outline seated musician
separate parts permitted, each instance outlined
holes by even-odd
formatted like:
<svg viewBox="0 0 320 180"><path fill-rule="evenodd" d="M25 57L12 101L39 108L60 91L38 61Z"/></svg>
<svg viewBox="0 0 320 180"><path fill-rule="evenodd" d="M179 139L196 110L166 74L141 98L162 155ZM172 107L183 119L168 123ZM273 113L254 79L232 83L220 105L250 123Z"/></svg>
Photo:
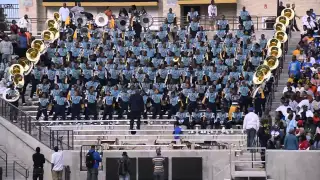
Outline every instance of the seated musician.
<svg viewBox="0 0 320 180"><path fill-rule="evenodd" d="M242 125L244 116L243 112L240 112L240 108L237 107L235 111L235 112L232 113L232 124L235 125Z"/></svg>
<svg viewBox="0 0 320 180"><path fill-rule="evenodd" d="M192 122L191 120L191 125L190 125L193 130L196 124L199 124L201 127L201 129L206 129L206 125L207 125L203 118L202 119L203 114L202 111L201 113L197 107L194 112L192 112L191 116Z"/></svg>
<svg viewBox="0 0 320 180"><path fill-rule="evenodd" d="M187 112L182 108L181 107L177 113L176 113L175 117L176 121L179 125L183 125L187 126L187 129L190 129L189 117L190 118L188 114L187 116Z"/></svg>
<svg viewBox="0 0 320 180"><path fill-rule="evenodd" d="M252 20L251 19L251 15L250 17L249 15L247 20L243 22L244 30L244 34L250 36L253 34L251 33L255 33L254 29L254 25Z"/></svg>

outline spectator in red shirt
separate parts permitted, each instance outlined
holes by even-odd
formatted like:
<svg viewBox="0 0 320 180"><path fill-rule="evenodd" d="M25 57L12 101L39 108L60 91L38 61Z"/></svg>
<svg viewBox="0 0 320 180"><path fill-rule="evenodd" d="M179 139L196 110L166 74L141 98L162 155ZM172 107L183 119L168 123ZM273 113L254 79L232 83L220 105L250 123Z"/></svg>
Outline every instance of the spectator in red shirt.
<svg viewBox="0 0 320 180"><path fill-rule="evenodd" d="M300 136L299 149L300 150L307 150L310 146L310 145L306 137L307 136L303 134L303 135Z"/></svg>
<svg viewBox="0 0 320 180"><path fill-rule="evenodd" d="M20 28L16 25L16 21L14 20L12 20L12 25L10 27L11 34L18 34L18 29Z"/></svg>

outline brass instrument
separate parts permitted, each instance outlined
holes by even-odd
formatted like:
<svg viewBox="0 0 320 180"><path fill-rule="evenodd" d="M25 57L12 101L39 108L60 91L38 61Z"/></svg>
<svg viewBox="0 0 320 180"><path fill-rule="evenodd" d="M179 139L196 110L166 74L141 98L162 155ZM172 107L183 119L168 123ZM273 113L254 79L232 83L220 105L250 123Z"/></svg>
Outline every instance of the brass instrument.
<svg viewBox="0 0 320 180"><path fill-rule="evenodd" d="M128 18L126 17L122 17L124 16L120 17L119 16L117 23L118 28L123 31L126 30L127 22L128 22Z"/></svg>
<svg viewBox="0 0 320 180"><path fill-rule="evenodd" d="M140 23L142 27L149 28L153 23L153 19L151 15L147 14L144 14L140 16Z"/></svg>
<svg viewBox="0 0 320 180"><path fill-rule="evenodd" d="M54 12L53 14L54 20L58 22L62 20L61 19L59 12Z"/></svg>
<svg viewBox="0 0 320 180"><path fill-rule="evenodd" d="M67 28L66 31L66 36L69 37L74 35L74 30L71 28Z"/></svg>
<svg viewBox="0 0 320 180"><path fill-rule="evenodd" d="M83 38L84 37L88 36L89 29L86 27L82 27L80 30L80 34Z"/></svg>
<svg viewBox="0 0 320 180"><path fill-rule="evenodd" d="M290 20L292 20L294 18L295 14L294 10L290 8L286 8L282 10L281 15L281 16L285 16L286 17Z"/></svg>
<svg viewBox="0 0 320 180"><path fill-rule="evenodd" d="M273 38L273 39L268 40L267 45L267 47L276 46L274 47L279 47L280 49L281 45L281 42L277 39Z"/></svg>
<svg viewBox="0 0 320 180"><path fill-rule="evenodd" d="M3 92L2 97L2 98L8 102L14 102L18 100L19 100L20 96L20 92L16 89L13 90L14 92L15 93L10 93L8 92L12 91L12 89L8 88ZM11 96L10 100L9 98L8 100L7 95Z"/></svg>
<svg viewBox="0 0 320 180"><path fill-rule="evenodd" d="M281 43L285 43L288 39L288 36L285 31L277 31L276 33L275 31L274 37L280 41Z"/></svg>
<svg viewBox="0 0 320 180"><path fill-rule="evenodd" d="M34 63L39 61L40 59L40 53L37 49L33 48L29 48L26 53L26 56L28 60Z"/></svg>
<svg viewBox="0 0 320 180"><path fill-rule="evenodd" d="M180 57L178 56L176 56L173 58L173 62L176 63L180 61Z"/></svg>
<svg viewBox="0 0 320 180"><path fill-rule="evenodd" d="M46 51L46 46L43 40L41 39L36 39L34 40L33 40L31 44L31 48L35 48L36 49L42 54Z"/></svg>
<svg viewBox="0 0 320 180"><path fill-rule="evenodd" d="M275 31L284 31L285 32L286 31L286 27L285 24L284 24L281 22L276 22L273 27Z"/></svg>
<svg viewBox="0 0 320 180"><path fill-rule="evenodd" d="M270 66L264 65L260 65L257 69L253 76L253 83L257 85L258 84L260 84L264 82L262 81L269 79L271 76L271 71L269 67Z"/></svg>
<svg viewBox="0 0 320 180"><path fill-rule="evenodd" d="M48 19L45 24L46 24L47 28L59 28L59 24L56 20L52 19Z"/></svg>
<svg viewBox="0 0 320 180"><path fill-rule="evenodd" d="M24 69L22 65L18 64L14 64L10 66L9 69L9 74L12 75L23 74L24 73Z"/></svg>
<svg viewBox="0 0 320 180"><path fill-rule="evenodd" d="M274 70L275 69L279 66L279 62L278 58L277 58L274 56L268 56L264 61L264 62L263 64L268 66L270 69L270 70Z"/></svg>
<svg viewBox="0 0 320 180"><path fill-rule="evenodd" d="M82 56L83 58L84 50L85 49L81 49L81 52L77 58L77 62L81 62Z"/></svg>
<svg viewBox="0 0 320 180"><path fill-rule="evenodd" d="M269 56L273 56L277 58L280 58L282 55L282 49L278 47L274 46L272 46L268 48L267 55Z"/></svg>
<svg viewBox="0 0 320 180"><path fill-rule="evenodd" d="M87 23L88 22L87 17L81 14L81 16L76 17L75 26L76 24L77 28L80 23L80 26L85 26Z"/></svg>
<svg viewBox="0 0 320 180"><path fill-rule="evenodd" d="M18 64L19 64L23 67L24 71L24 75L26 75L30 74L30 73L33 68L33 63L26 58L24 57L18 59Z"/></svg>
<svg viewBox="0 0 320 180"><path fill-rule="evenodd" d="M25 81L24 80L24 76L21 74L18 74L11 76L13 82L15 86L15 87L20 88L22 88L24 85Z"/></svg>
<svg viewBox="0 0 320 180"><path fill-rule="evenodd" d="M55 36L52 31L46 30L44 30L41 34L41 39L43 39L43 41L51 43L55 40Z"/></svg>
<svg viewBox="0 0 320 180"><path fill-rule="evenodd" d="M60 34L59 29L55 28L48 28L48 31L52 32L52 33L54 36L54 38L52 39L57 40L60 36Z"/></svg>
<svg viewBox="0 0 320 180"><path fill-rule="evenodd" d="M108 23L108 17L103 13L99 13L95 18L95 24L99 27L103 27L107 25Z"/></svg>
<svg viewBox="0 0 320 180"><path fill-rule="evenodd" d="M288 18L289 17L283 16L279 16L278 18L277 16L276 23L279 22L283 23L285 26L288 26L290 21Z"/></svg>

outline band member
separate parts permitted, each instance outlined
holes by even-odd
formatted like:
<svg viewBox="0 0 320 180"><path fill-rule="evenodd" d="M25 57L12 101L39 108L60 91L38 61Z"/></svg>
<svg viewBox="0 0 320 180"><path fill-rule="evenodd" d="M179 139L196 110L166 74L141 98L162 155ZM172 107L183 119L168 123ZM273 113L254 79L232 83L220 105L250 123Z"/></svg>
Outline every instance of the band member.
<svg viewBox="0 0 320 180"><path fill-rule="evenodd" d="M167 15L167 20L168 24L176 24L176 17L175 13L172 12L172 8L169 8L169 11Z"/></svg>
<svg viewBox="0 0 320 180"><path fill-rule="evenodd" d="M215 113L212 113L211 109L207 108L205 112L203 113L202 118L202 122L203 120L206 124L210 124L211 129L215 128L214 127L215 117ZM209 132L212 133L212 131Z"/></svg>
<svg viewBox="0 0 320 180"><path fill-rule="evenodd" d="M192 111L191 119L192 117L191 128L194 129L194 126L197 124L201 125L201 129L206 129L206 122L201 120L204 120L202 119L203 113L199 112L199 110L197 107L193 113Z"/></svg>
<svg viewBox="0 0 320 180"><path fill-rule="evenodd" d="M71 95L71 120L75 120L73 119L77 118L77 120L80 120L81 103L82 98L77 90L76 89L73 95Z"/></svg>
<svg viewBox="0 0 320 180"><path fill-rule="evenodd" d="M85 108L86 106L85 115L85 119L89 119L89 115L93 115L94 116L94 120L96 120L98 119L97 106L97 101L96 103L98 95L97 92L94 91L94 87L92 87L94 86L90 87L86 94L86 101Z"/></svg>
<svg viewBox="0 0 320 180"><path fill-rule="evenodd" d="M38 63L36 68L33 69L32 78L32 87L30 95L30 99L32 99L35 92L36 92L37 86L41 81L41 79L43 75L43 71L41 67L40 63Z"/></svg>
<svg viewBox="0 0 320 180"><path fill-rule="evenodd" d="M106 119L107 114L108 116L108 120L112 120L112 116L113 116L114 109L116 98L112 95L111 94L109 90L106 94L106 95L103 100L104 104L104 109L103 118L101 119Z"/></svg>
<svg viewBox="0 0 320 180"><path fill-rule="evenodd" d="M153 116L152 114L152 119L156 119L157 115L160 115L160 118L162 114L161 113L161 106L162 94L159 93L159 89L155 89L154 92L154 93L155 94L151 95L152 103L152 110Z"/></svg>
<svg viewBox="0 0 320 180"><path fill-rule="evenodd" d="M197 101L199 93L195 92L195 88L193 87L191 92L187 94L186 104L188 104L188 110L189 114L193 114L191 113L194 112L195 108L197 108Z"/></svg>
<svg viewBox="0 0 320 180"><path fill-rule="evenodd" d="M12 106L10 106L10 120L15 123L17 119L18 110L19 100L19 98L17 101L11 102ZM8 93L6 95L6 99L12 99L15 93L14 84L10 84L12 85L9 85L10 91L8 91Z"/></svg>
<svg viewBox="0 0 320 180"><path fill-rule="evenodd" d="M140 92L139 90L135 90L135 93L130 96L129 101L129 106L131 111L130 114L130 130L133 130L134 120L135 119L137 119L137 128L139 131L140 127L141 119L141 115L144 110L144 102L143 98L140 94Z"/></svg>
<svg viewBox="0 0 320 180"><path fill-rule="evenodd" d="M171 92L170 97L169 110L168 115L168 119L171 119L172 115L176 114L178 112L179 108L179 96L175 95L175 92Z"/></svg>
<svg viewBox="0 0 320 180"><path fill-rule="evenodd" d="M194 8L191 8L190 13L189 11L187 17L190 24L192 22L190 21L194 21L198 22L199 14L197 10L196 12Z"/></svg>
<svg viewBox="0 0 320 180"><path fill-rule="evenodd" d="M44 116L44 120L48 120L47 109L47 108L49 104L49 99L47 97L47 93L41 93L39 96L39 105L37 114L36 119L36 120L40 120L39 119L42 113Z"/></svg>
<svg viewBox="0 0 320 180"><path fill-rule="evenodd" d="M130 96L131 95L127 92L127 88L124 88L119 94L117 98L117 101L119 105L119 112L118 110L119 115L119 119L121 119L123 117L123 113L125 110L128 114L128 103Z"/></svg>
<svg viewBox="0 0 320 180"><path fill-rule="evenodd" d="M182 107L181 109L180 107L179 112L176 113L175 117L177 121L178 124L181 125L186 125L188 130L189 128L190 130L190 126L189 119L190 118Z"/></svg>
<svg viewBox="0 0 320 180"><path fill-rule="evenodd" d="M217 25L221 26L220 27L220 30L224 30L226 34L227 33L229 32L229 25L228 20L225 19L225 15L222 15L221 18L221 20L218 20Z"/></svg>
<svg viewBox="0 0 320 180"><path fill-rule="evenodd" d="M199 23L196 18L193 18L191 22L190 23L189 27L190 29L190 33L192 38L195 38L197 33L199 29Z"/></svg>
<svg viewBox="0 0 320 180"><path fill-rule="evenodd" d="M57 119L57 116L61 116L62 118L62 120L66 120L66 115L65 111L66 105L67 100L66 97L65 97L63 92L59 92L61 93L55 98L56 104L54 107L55 111L55 113L52 119L55 120Z"/></svg>

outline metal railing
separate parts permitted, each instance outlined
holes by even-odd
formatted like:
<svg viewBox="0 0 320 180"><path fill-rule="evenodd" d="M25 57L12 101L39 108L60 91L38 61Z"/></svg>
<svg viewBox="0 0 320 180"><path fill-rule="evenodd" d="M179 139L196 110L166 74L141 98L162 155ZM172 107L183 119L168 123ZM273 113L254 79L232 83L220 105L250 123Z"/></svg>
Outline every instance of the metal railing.
<svg viewBox="0 0 320 180"><path fill-rule="evenodd" d="M13 180L15 180L15 174L16 172L22 176L27 180L29 177L29 170L24 167L20 164L18 162L14 161L13 164Z"/></svg>
<svg viewBox="0 0 320 180"><path fill-rule="evenodd" d="M1 154L0 157L4 162L5 164L5 175L7 178L8 172L7 174L8 168L8 156L6 152L4 150L0 149L1 152L4 153L4 158Z"/></svg>
<svg viewBox="0 0 320 180"><path fill-rule="evenodd" d="M73 130L51 130L50 128L50 147L58 146L59 147L60 145L64 146L60 148L65 149L69 149L67 150L73 149L74 145L74 141L73 136L74 138L74 134ZM64 137L66 137L66 142L63 142L63 136ZM62 139L62 142L59 141L61 141Z"/></svg>
<svg viewBox="0 0 320 180"><path fill-rule="evenodd" d="M86 162L85 163L86 159L86 156L89 151L90 150L92 145L83 145L81 146L80 155L80 171L87 171ZM100 145L95 145L96 150L100 155L102 158L103 154L103 147ZM101 163L99 163L99 167L98 170L103 170L103 164Z"/></svg>
<svg viewBox="0 0 320 180"><path fill-rule="evenodd" d="M64 176L64 179L62 180L70 180L71 178L71 173L70 166L64 166L63 172L64 174L63 178Z"/></svg>
<svg viewBox="0 0 320 180"><path fill-rule="evenodd" d="M55 144L51 142L58 142L58 141L57 137L56 137L50 133L50 129L46 127L41 125L41 123L34 123L30 121L36 121L30 115L17 108L17 107L1 98L0 99L0 116L6 119L11 122L16 126L45 145L51 149L53 149L54 145ZM66 148L64 149L68 150L73 149L73 131L72 133L68 131L67 134L67 143L63 142L63 144ZM72 141L69 141L71 137Z"/></svg>

